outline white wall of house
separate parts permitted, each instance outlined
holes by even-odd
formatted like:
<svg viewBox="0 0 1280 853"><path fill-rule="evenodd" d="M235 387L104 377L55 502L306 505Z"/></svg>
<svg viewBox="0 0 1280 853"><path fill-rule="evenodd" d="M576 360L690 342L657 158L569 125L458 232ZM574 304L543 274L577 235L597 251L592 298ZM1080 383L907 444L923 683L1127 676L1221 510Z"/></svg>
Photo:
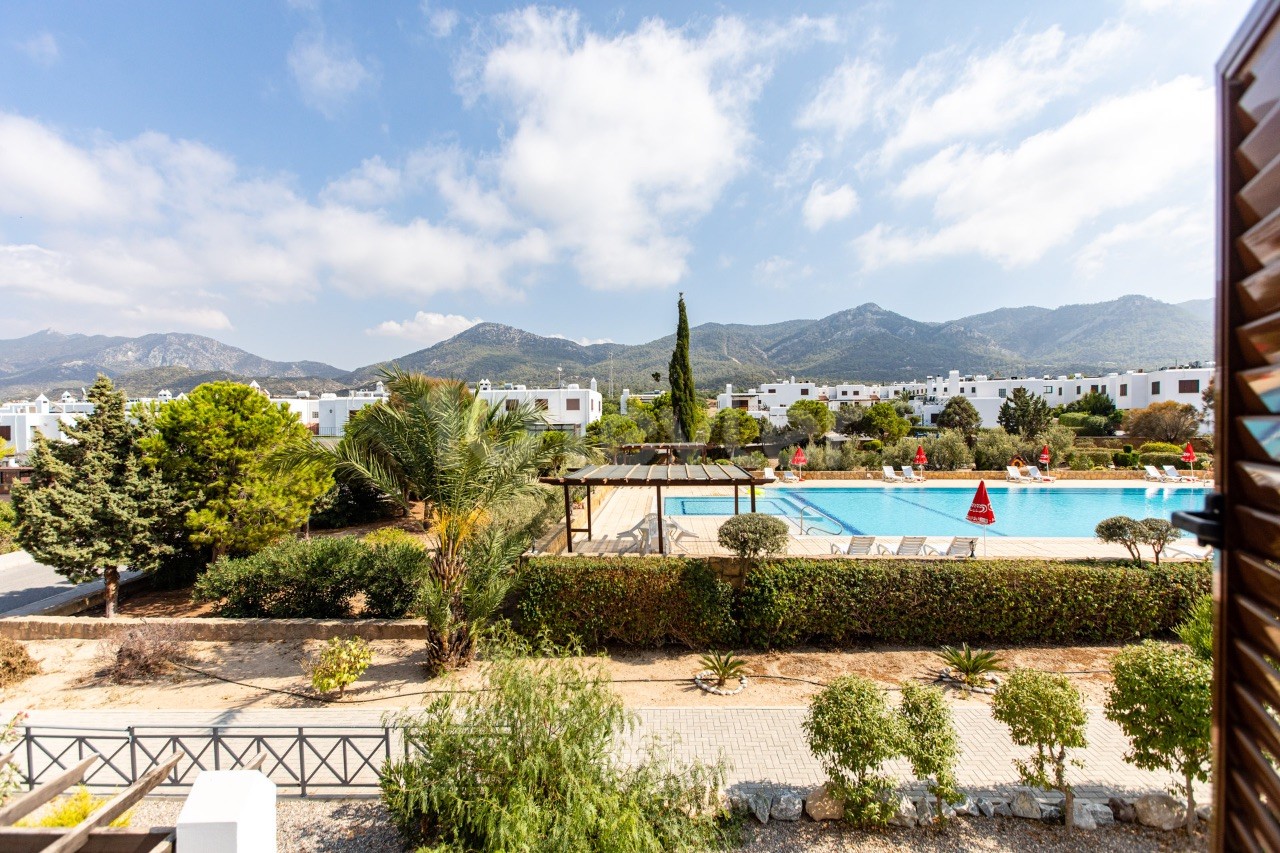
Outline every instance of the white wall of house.
<svg viewBox="0 0 1280 853"><path fill-rule="evenodd" d="M475 388L476 396L492 405L515 408L525 403L531 403L540 411L546 422L546 428L569 431L577 435L584 435L587 425L600 418L602 411L602 397L594 386L583 388L577 384L570 384L563 388L529 388L523 385L508 385L496 386L483 379Z"/></svg>

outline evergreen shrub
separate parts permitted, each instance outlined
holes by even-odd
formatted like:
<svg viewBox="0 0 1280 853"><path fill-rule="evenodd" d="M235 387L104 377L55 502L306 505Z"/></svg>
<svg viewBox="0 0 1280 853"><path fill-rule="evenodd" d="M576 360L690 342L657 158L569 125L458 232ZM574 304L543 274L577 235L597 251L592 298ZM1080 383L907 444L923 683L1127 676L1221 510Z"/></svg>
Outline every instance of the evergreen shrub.
<svg viewBox="0 0 1280 853"><path fill-rule="evenodd" d="M733 516L722 524L718 531L718 541L720 545L732 551L741 559L754 559L764 555L771 555L785 551L788 537L788 527L781 518L760 513L746 513Z"/></svg>

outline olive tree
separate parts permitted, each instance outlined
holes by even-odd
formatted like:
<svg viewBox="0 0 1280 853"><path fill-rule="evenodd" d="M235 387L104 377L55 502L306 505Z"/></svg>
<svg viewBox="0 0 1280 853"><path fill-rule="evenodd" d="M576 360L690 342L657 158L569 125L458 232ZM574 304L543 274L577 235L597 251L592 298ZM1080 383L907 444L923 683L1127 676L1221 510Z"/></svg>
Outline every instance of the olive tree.
<svg viewBox="0 0 1280 853"><path fill-rule="evenodd" d="M1014 759L1014 765L1022 782L1029 786L1060 791L1065 797L1064 811L1066 827L1073 827L1074 790L1066 781L1067 749L1086 747L1085 729L1087 718L1082 694L1063 675L1020 669L1013 672L992 697L992 716L1009 728L1012 741L1017 745L1034 749L1028 760Z"/></svg>
<svg viewBox="0 0 1280 853"><path fill-rule="evenodd" d="M836 417L827 404L817 400L807 399L795 402L787 408L788 425L792 428L804 433L811 443L835 427Z"/></svg>
<svg viewBox="0 0 1280 853"><path fill-rule="evenodd" d="M814 697L803 725L810 749L824 767L831 781L833 791L845 804L847 818L856 823L884 824L892 817L895 809L890 797L893 781L879 773L882 763L902 755L905 740L903 722L890 708L883 690L865 677L846 675L837 678Z"/></svg>
<svg viewBox="0 0 1280 853"><path fill-rule="evenodd" d="M1125 547L1136 562L1141 565L1142 561L1139 546L1145 542L1142 522L1127 516L1114 516L1102 520L1095 526L1095 536L1104 543L1120 544Z"/></svg>
<svg viewBox="0 0 1280 853"><path fill-rule="evenodd" d="M905 681L901 687L901 702L898 713L903 729L903 749L916 777L926 781L928 791L934 795L939 816L944 816L943 802L959 799L956 767L959 757L959 737L955 727L952 711L941 689Z"/></svg>
<svg viewBox="0 0 1280 853"><path fill-rule="evenodd" d="M1178 540L1181 535L1180 531L1164 518L1145 518L1138 523L1138 536L1141 542L1151 547L1155 564L1159 565L1161 556L1166 546Z"/></svg>
<svg viewBox="0 0 1280 853"><path fill-rule="evenodd" d="M1153 641L1125 648L1117 655L1112 664L1113 683L1106 701L1106 716L1121 727L1131 744L1126 760L1143 769L1168 771L1177 777L1176 787L1186 799L1186 830L1192 833L1197 819L1193 783L1208 781L1211 755L1212 666L1188 650Z"/></svg>

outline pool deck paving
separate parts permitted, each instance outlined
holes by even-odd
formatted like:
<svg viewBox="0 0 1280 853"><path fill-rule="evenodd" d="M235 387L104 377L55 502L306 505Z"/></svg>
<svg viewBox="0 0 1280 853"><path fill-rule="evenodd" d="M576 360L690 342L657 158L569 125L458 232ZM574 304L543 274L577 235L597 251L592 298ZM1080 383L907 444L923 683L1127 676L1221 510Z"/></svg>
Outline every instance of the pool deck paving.
<svg viewBox="0 0 1280 853"><path fill-rule="evenodd" d="M593 509L593 535L589 542L585 534L574 534L574 553L602 555L640 553L634 539L619 539L618 535L636 525L645 515L656 511L655 489L626 487L616 489ZM1033 538L984 535L982 529L975 524L972 535L979 537L975 556L999 558L1037 557L1067 559L1098 558L1124 559L1129 556L1123 546L1103 543L1092 537ZM692 535L667 550L674 555L713 556L730 554L717 543L717 530L729 516L677 516L678 522ZM1149 486L1153 488L1203 491L1203 487L1195 484L1148 484L1133 480L1064 481L1048 485L1028 485L991 482L988 488L1045 489L1086 489ZM848 544L849 536L797 535L796 519L789 519L792 532L786 552L794 556L827 556ZM733 497L732 487L670 487L663 489L663 497ZM804 488L885 488L879 480L823 480L806 482ZM917 485L893 485L888 488L919 491L935 488L977 487L970 481L941 480ZM945 550L951 537L929 537L927 545ZM901 537L877 537L876 544L891 548L897 547ZM785 492L789 487L764 486L759 488L757 496L766 496L775 491ZM750 512L750 498L745 488L740 491L741 512ZM585 512L579 509L575 514L575 526L585 527Z"/></svg>
<svg viewBox="0 0 1280 853"><path fill-rule="evenodd" d="M733 791L786 787L808 790L823 783L827 775L809 749L802 729L805 707L743 708L680 707L636 709L636 727L619 740L619 752L624 761L634 760L646 743L656 740L668 744L668 755L677 764L723 762L727 768L726 789ZM56 726L88 731L143 726L151 728L175 727L329 727L334 729L383 726L384 710L351 707L304 709L155 710L31 711L27 724L35 727ZM1018 783L1012 760L1028 756L1029 750L1013 745L1004 726L993 719L988 705L961 701L952 706L962 746L958 772L961 787L973 795L1009 795ZM1070 752L1082 764L1067 771L1079 797L1103 800L1110 796L1129 796L1166 789L1173 781L1165 775L1138 769L1124 760L1127 743L1119 727L1105 719L1100 708L1090 707L1086 748ZM902 781L910 778L908 766L900 760L886 765L887 772ZM1197 785L1197 801L1208 802L1210 787Z"/></svg>

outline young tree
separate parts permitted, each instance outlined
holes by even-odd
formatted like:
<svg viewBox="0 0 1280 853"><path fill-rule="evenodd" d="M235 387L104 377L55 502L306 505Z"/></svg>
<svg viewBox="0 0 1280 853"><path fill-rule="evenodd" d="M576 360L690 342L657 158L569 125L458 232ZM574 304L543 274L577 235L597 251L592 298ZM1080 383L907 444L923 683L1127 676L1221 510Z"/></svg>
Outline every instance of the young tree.
<svg viewBox="0 0 1280 853"><path fill-rule="evenodd" d="M418 500L424 503L424 517L438 541L419 598L427 626L427 667L433 673L458 668L474 658L476 638L509 590L512 565L528 544L524 536L506 535L492 523L496 511L537 490L536 472L550 464L548 449L534 428L543 423L541 414L528 404L507 411L472 396L463 383L433 380L421 375L389 372L385 381L393 396L390 404L371 405L357 422L349 425L343 440L335 448L313 443L292 445L276 457L282 469L326 471L345 479L354 477L369 481L407 510Z"/></svg>
<svg viewBox="0 0 1280 853"><path fill-rule="evenodd" d="M303 526L314 501L333 485L328 473L311 470L278 471L269 463L272 455L291 445L311 443L311 434L284 405L273 405L263 393L240 383L223 381L199 385L187 398L167 402L154 416L155 433L143 442L150 462L189 505L184 521L192 544L211 547L214 559L227 554L244 554L253 552Z"/></svg>
<svg viewBox="0 0 1280 853"><path fill-rule="evenodd" d="M1052 423L1052 414L1048 405L1042 397L1021 387L1016 387L999 411L997 418L999 425L1009 433L1032 437L1044 431Z"/></svg>
<svg viewBox="0 0 1280 853"><path fill-rule="evenodd" d="M639 444L645 440L645 435L637 423L629 417L618 414L607 414L588 425L586 432L588 439L609 456L616 465L622 445Z"/></svg>
<svg viewBox="0 0 1280 853"><path fill-rule="evenodd" d="M836 413L836 428L843 434L853 436L860 435L864 430L864 420L868 409L853 403L841 403Z"/></svg>
<svg viewBox="0 0 1280 853"><path fill-rule="evenodd" d="M629 404L629 410L633 412L633 418L645 435L645 442L669 442L674 440L675 429L670 392L663 392L652 403L634 402Z"/></svg>
<svg viewBox="0 0 1280 853"><path fill-rule="evenodd" d="M710 427L710 442L724 447L732 460L738 448L755 440L760 434L760 420L743 410L730 408L718 411Z"/></svg>
<svg viewBox="0 0 1280 853"><path fill-rule="evenodd" d="M1095 526L1095 535L1100 541L1107 543L1122 544L1140 567L1142 562L1139 546L1144 543L1142 523L1128 516L1114 516L1102 520Z"/></svg>
<svg viewBox="0 0 1280 853"><path fill-rule="evenodd" d="M862 428L868 432L874 434L886 444L895 441L908 433L911 427L910 423L899 414L892 403L884 402L878 402L867 408L862 421Z"/></svg>
<svg viewBox="0 0 1280 853"><path fill-rule="evenodd" d="M1002 470L1018 452L1017 442L1002 428L998 428L981 430L974 449L975 463L980 470Z"/></svg>
<svg viewBox="0 0 1280 853"><path fill-rule="evenodd" d="M1166 401L1152 404L1144 408L1130 411L1124 420L1124 427L1127 434L1136 437L1176 444L1182 444L1195 436L1201 421L1199 412L1194 406L1173 401Z"/></svg>
<svg viewBox="0 0 1280 853"><path fill-rule="evenodd" d="M959 798L956 768L960 756L959 741L951 709L941 689L908 681L901 684L901 702L898 712L904 731L903 747L915 776L926 781L929 792L934 795L939 817L944 815L944 803Z"/></svg>
<svg viewBox="0 0 1280 853"><path fill-rule="evenodd" d="M1166 546L1177 541L1181 536L1181 532L1165 519L1152 517L1144 519L1138 522L1138 537L1141 542L1152 548L1155 565L1159 565L1161 556Z"/></svg>
<svg viewBox="0 0 1280 853"><path fill-rule="evenodd" d="M790 427L804 433L811 444L830 430L835 426L835 415L826 404L817 400L806 399L797 401L787 408L788 423Z"/></svg>
<svg viewBox="0 0 1280 853"><path fill-rule="evenodd" d="M1106 700L1106 716L1121 727L1130 741L1131 750L1125 759L1142 769L1167 771L1178 777L1177 787L1186 799L1186 830L1192 833L1197 820L1193 783L1208 781L1211 755L1212 666L1187 650L1152 641L1125 648L1115 658L1112 665L1113 684Z"/></svg>
<svg viewBox="0 0 1280 853"><path fill-rule="evenodd" d="M172 547L161 532L167 518L179 511L172 490L146 466L140 443L144 430L126 415L124 394L115 391L110 380L100 375L86 396L95 409L76 424L62 427L70 441L51 441L38 435L31 455L32 475L30 484L14 486L13 500L18 522L18 542L33 556L75 583L104 578L106 618L115 617L121 568L152 572Z"/></svg>
<svg viewBox="0 0 1280 853"><path fill-rule="evenodd" d="M1014 764L1023 783L1029 786L1057 790L1065 795L1064 816L1068 830L1074 825L1074 790L1066 781L1067 749L1086 747L1085 729L1087 718L1082 695L1063 675L1022 669L1013 671L992 697L993 718L1009 727L1012 741L1017 745L1035 748L1028 761L1015 760Z"/></svg>
<svg viewBox="0 0 1280 853"><path fill-rule="evenodd" d="M978 431L981 424L981 416L968 398L961 396L952 396L937 417L936 425L942 429L951 429L958 430L963 436L970 449L976 444Z"/></svg>
<svg viewBox="0 0 1280 853"><path fill-rule="evenodd" d="M1081 412L1089 415L1100 416L1109 418L1117 409L1116 404L1105 391L1091 391L1063 407L1066 412Z"/></svg>
<svg viewBox="0 0 1280 853"><path fill-rule="evenodd" d="M689 329L685 303L681 292L678 303L678 321L675 347L669 365L668 378L671 389L672 412L678 440L693 441L697 431L697 419L695 413L698 405L689 353Z"/></svg>

